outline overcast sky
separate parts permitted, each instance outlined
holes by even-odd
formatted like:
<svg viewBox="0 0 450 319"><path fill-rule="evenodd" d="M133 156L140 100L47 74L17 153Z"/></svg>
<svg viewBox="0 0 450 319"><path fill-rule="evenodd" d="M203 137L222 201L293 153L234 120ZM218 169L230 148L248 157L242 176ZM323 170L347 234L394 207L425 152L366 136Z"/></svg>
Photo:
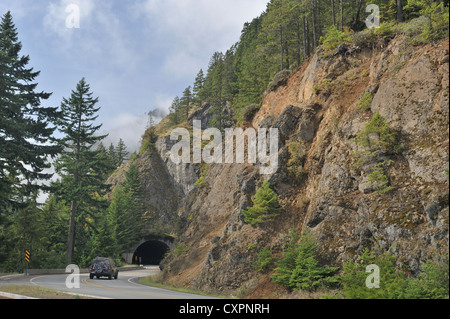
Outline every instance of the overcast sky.
<svg viewBox="0 0 450 319"><path fill-rule="evenodd" d="M0 0L0 15L11 11L23 48L21 54L31 56L30 66L42 72L37 79L39 91L53 92L51 99L43 102L44 106L59 106L63 97L68 97L80 79L85 77L95 95L99 97L101 109L99 120L104 124L103 130L111 135L106 143L117 143L119 138L123 138L131 152L136 148L145 129L147 120L145 113L159 108L167 111L175 95L180 95L187 86L192 84L200 68L206 70L211 56L216 51L225 51L239 39L243 24L258 16L265 10L268 0L76 0ZM76 9L79 9L79 28L67 28L76 24Z"/></svg>

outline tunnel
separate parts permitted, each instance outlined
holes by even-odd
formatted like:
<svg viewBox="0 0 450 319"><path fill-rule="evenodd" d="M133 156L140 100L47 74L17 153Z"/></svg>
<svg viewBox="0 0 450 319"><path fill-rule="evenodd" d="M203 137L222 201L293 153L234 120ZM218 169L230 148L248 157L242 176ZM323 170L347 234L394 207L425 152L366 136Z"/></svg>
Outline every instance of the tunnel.
<svg viewBox="0 0 450 319"><path fill-rule="evenodd" d="M169 250L169 247L164 243L160 241L156 240L149 240L139 246L134 253L133 258L133 264L150 265L159 265Z"/></svg>

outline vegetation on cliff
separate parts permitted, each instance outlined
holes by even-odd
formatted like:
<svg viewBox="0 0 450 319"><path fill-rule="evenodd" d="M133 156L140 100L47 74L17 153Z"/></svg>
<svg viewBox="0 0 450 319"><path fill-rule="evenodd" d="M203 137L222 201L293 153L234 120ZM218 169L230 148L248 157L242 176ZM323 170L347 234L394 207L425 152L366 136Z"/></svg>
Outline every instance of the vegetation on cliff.
<svg viewBox="0 0 450 319"><path fill-rule="evenodd" d="M199 71L192 86L188 86L179 97L174 98L169 117L156 126L151 125L143 136L141 150L124 165L126 151L123 144L106 150L95 133L100 128L91 124L98 109L87 84L82 82L69 100L64 100L60 109L79 115L63 123L63 113L39 107L39 101L49 95L35 93L33 82L38 74L25 69L27 58L19 58L20 45L9 13L2 20L0 48L2 63L0 74L2 104L0 166L0 267L10 271L23 269L22 251L32 245L34 267L63 267L67 250L73 262L84 265L99 253L117 258L143 234L169 232L178 238L177 249L166 257L163 278L201 289L235 291L246 289L247 296L272 297L274 290L290 297L299 291L314 292L337 286L342 296L349 298L448 298L448 190L448 142L441 132L448 133L448 81L448 56L439 40L448 37L448 1L415 0L403 1L375 0L382 11L380 28L364 30L364 2L330 1L271 0L263 14L244 26L240 40L224 53L216 52L211 59L206 72ZM242 165L177 166L167 160L168 132L175 126L189 127L194 117L221 129L229 125L277 127L285 134L280 144L280 169L265 182L254 167ZM37 190L49 188L36 184L36 178L51 178L41 170L50 166L45 157L61 154L59 170L62 175L44 206L37 203ZM368 262L385 268L381 278L387 285L374 293L362 287ZM56 129L46 127L50 122L65 127L59 143L66 148L42 146ZM69 139L76 122L82 130L76 139ZM108 176L113 188L108 197L105 192ZM31 165L37 174L30 174L26 165ZM84 112L76 106L89 106ZM295 112L283 114L287 107Z"/></svg>

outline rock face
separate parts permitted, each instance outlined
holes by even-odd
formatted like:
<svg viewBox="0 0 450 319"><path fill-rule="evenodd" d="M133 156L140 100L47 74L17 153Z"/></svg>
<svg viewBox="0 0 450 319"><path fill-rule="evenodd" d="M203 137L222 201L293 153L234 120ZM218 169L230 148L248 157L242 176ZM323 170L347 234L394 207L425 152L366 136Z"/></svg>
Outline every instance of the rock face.
<svg viewBox="0 0 450 319"><path fill-rule="evenodd" d="M310 60L288 76L281 86L266 95L260 109L250 124L254 127L278 128L280 133L280 167L275 174L268 176L260 175L258 165L244 164L211 165L199 167L192 165L173 165L166 154L171 144L167 139L161 138L156 143L157 151L145 156L158 156L158 160L142 157L142 162L149 160L156 167L148 168L147 195L153 198L149 202L165 211L170 210L186 223L178 235L179 244L184 248L168 255L163 263L165 279L204 290L217 291L233 291L251 286L257 290L259 284L252 264L261 248L268 247L276 254L285 245L290 229L311 230L319 245L321 262L339 266L358 255L365 247L380 252L390 250L395 254L398 264L414 273L418 272L422 263L434 253L448 250L448 175L443 172L449 168L449 125L448 40L432 45L411 48L403 37L397 37L383 51L366 51L354 56L322 57L319 50ZM356 142L357 135L377 111L398 134L397 151L384 156L393 163L385 171L391 190L386 194L378 193L368 177L371 167L358 167L356 153L362 149ZM244 223L243 212L252 202L252 197L264 180L268 180L279 196L283 211L274 223L255 228ZM294 179L289 170L290 163L297 159L301 165L301 180ZM369 93L373 100L366 111L357 107L364 93ZM299 144L301 151L293 154L289 149L293 142ZM205 177L201 187L194 186L201 174ZM177 200L163 199L168 193L177 195ZM196 116L210 113L199 111Z"/></svg>

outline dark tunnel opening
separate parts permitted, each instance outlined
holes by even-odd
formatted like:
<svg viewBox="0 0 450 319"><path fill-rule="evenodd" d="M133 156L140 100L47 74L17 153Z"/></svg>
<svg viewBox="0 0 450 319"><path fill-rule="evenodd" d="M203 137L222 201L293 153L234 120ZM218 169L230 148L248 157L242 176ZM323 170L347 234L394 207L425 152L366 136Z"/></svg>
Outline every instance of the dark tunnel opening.
<svg viewBox="0 0 450 319"><path fill-rule="evenodd" d="M134 253L133 258L133 264L148 265L159 265L169 250L169 247L165 243L155 240L151 240L142 244L138 247Z"/></svg>

